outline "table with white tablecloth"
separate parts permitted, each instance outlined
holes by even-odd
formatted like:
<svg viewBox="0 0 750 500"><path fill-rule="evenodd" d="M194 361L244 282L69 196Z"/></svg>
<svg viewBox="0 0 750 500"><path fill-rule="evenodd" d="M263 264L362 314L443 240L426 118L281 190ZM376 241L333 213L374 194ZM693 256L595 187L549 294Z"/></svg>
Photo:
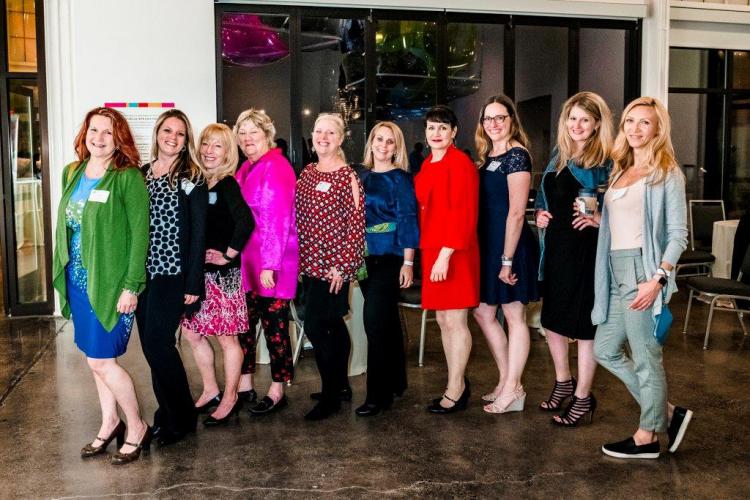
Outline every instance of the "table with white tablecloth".
<svg viewBox="0 0 750 500"><path fill-rule="evenodd" d="M738 225L740 220L724 220L714 222L713 226L712 249L711 253L715 256L716 259L712 267L712 276L720 278L737 278L731 276L732 259L734 240Z"/></svg>

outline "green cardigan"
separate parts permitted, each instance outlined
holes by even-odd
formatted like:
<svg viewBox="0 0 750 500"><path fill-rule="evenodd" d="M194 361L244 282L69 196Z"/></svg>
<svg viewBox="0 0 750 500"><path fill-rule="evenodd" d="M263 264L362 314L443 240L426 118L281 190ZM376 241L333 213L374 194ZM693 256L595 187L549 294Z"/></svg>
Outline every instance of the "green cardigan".
<svg viewBox="0 0 750 500"><path fill-rule="evenodd" d="M120 317L115 307L124 288L138 293L144 288L146 279L146 260L149 242L149 199L143 176L136 167L116 170L108 169L96 187L97 190L110 192L106 202L87 202L83 212L81 228L82 262L88 273L87 293L96 316L107 331L112 330ZM66 225L65 212L71 196L85 170L86 161L68 164L63 171L63 192L58 209L53 262L53 287L59 292L63 317L70 318L70 308L67 297L65 269L69 261L69 242L71 234Z"/></svg>

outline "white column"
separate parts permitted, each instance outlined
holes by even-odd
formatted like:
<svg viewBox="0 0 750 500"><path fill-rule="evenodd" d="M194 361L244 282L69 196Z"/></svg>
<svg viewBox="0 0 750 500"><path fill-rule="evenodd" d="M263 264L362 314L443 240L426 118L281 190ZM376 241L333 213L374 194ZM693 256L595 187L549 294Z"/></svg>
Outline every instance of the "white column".
<svg viewBox="0 0 750 500"><path fill-rule="evenodd" d="M77 128L76 119L81 119L74 116L74 80L76 55L73 49L72 22L74 11L73 0L45 0L44 5L46 77L49 166L50 210L53 232L57 219L58 205L61 195L62 169L66 163L72 160L73 152L73 141ZM60 314L59 301L55 302L55 314ZM52 238L53 249L56 239Z"/></svg>
<svg viewBox="0 0 750 500"><path fill-rule="evenodd" d="M669 19L670 9L668 0L649 0L648 15L643 21L642 45L641 82L642 89L640 94L656 97L666 104L668 91L669 47Z"/></svg>

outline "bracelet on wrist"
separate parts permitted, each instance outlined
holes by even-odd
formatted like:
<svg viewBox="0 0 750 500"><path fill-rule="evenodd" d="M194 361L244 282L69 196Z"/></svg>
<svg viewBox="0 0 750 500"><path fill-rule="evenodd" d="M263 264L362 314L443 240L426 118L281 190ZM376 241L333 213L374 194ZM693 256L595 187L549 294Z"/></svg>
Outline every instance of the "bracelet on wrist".
<svg viewBox="0 0 750 500"><path fill-rule="evenodd" d="M507 257L509 256L502 255L501 258L501 262L502 266L506 266L511 267L513 262L512 257Z"/></svg>
<svg viewBox="0 0 750 500"><path fill-rule="evenodd" d="M137 297L138 297L139 293L133 290L126 288L122 288L122 289L123 292L127 292Z"/></svg>
<svg viewBox="0 0 750 500"><path fill-rule="evenodd" d="M231 262L234 260L234 257L230 257L225 251L222 255L222 256L226 261Z"/></svg>
<svg viewBox="0 0 750 500"><path fill-rule="evenodd" d="M414 262L410 260L404 260L403 263L403 265L408 266L413 266L414 264Z"/></svg>

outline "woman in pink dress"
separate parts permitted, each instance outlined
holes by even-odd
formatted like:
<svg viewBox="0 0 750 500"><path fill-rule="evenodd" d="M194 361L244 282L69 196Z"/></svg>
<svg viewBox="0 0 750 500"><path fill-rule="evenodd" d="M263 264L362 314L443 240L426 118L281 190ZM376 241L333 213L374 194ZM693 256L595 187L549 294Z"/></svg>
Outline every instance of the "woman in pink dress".
<svg viewBox="0 0 750 500"><path fill-rule="evenodd" d="M239 336L244 353L239 393L247 400L252 402L256 397L253 385L256 357L256 324L261 322L271 362L272 383L266 396L250 409L251 415L258 416L273 412L286 406L287 400L284 394L284 383L292 380L294 371L288 321L289 313L289 302L296 294L298 270L298 242L295 220L295 194L296 180L294 170L280 149L274 147L275 128L270 117L263 112L250 108L239 115L234 130L240 147L248 159L241 166L236 175L243 197L253 213L256 225L249 241L241 253L241 269L243 288L245 292L249 319L249 330Z"/></svg>

